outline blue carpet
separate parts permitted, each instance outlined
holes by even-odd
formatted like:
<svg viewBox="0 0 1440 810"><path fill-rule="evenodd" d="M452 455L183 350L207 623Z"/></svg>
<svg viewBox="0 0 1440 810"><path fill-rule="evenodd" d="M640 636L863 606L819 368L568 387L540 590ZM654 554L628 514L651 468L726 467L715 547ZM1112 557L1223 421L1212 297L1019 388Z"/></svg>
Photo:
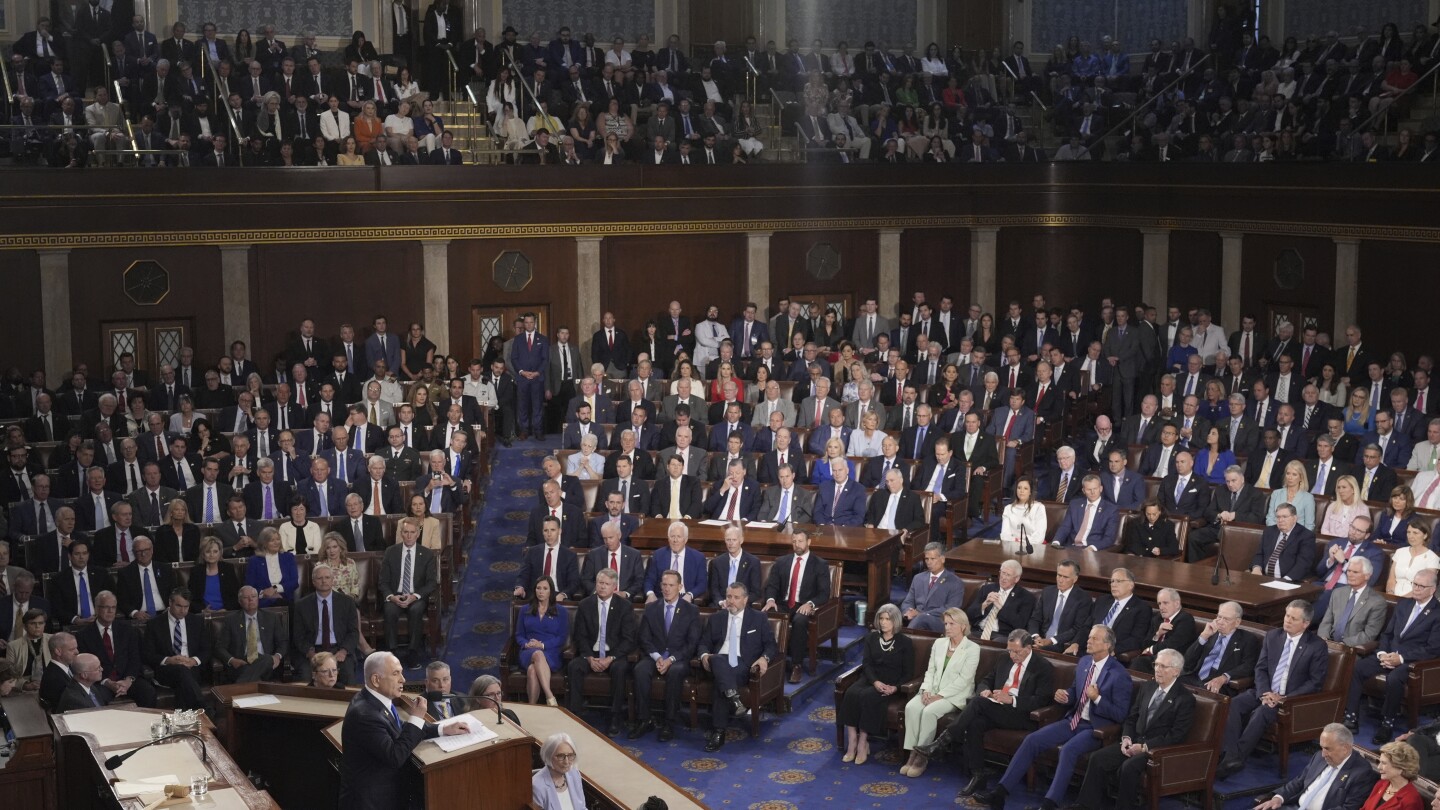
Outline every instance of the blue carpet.
<svg viewBox="0 0 1440 810"><path fill-rule="evenodd" d="M921 778L910 779L897 773L905 755L888 741L872 740L873 759L860 767L840 762L844 750L835 745L833 681L845 667L858 661L860 630L852 626L842 631L840 660L824 660L816 675L786 690L793 706L789 714L764 716L759 739L750 739L746 724L737 720L728 733L726 746L714 755L703 752L709 713L702 709L699 730L678 725L675 739L662 745L651 735L635 742L619 739L632 753L711 807L768 810L830 806L846 808L911 808L953 806L955 793L965 782L954 760L936 761ZM444 659L453 667L455 691L464 691L478 674L498 674L498 660L507 630L510 595L523 546L527 515L536 498L535 483L543 474L538 465L547 449L534 441L496 450L491 478L458 590L460 597L451 617ZM1275 755L1256 753L1239 774L1215 784L1217 794L1236 794L1279 784ZM1299 775L1314 748L1297 747L1291 754L1291 776ZM1011 798L1007 806L1015 809L1038 804L1041 797L1023 792ZM1215 807L1230 810L1252 807L1255 799L1237 796ZM1188 803L1173 798L1161 803L1165 810L1198 806L1198 796L1190 796ZM1374 731L1375 720L1366 718L1357 739L1367 743ZM993 536L998 528L994 523L972 532L972 536Z"/></svg>

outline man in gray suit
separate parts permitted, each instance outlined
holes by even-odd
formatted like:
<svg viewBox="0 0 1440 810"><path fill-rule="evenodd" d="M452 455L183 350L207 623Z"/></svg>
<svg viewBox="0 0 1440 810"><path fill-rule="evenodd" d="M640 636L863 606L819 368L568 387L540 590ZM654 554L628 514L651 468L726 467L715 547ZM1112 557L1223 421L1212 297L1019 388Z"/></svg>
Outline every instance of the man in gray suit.
<svg viewBox="0 0 1440 810"><path fill-rule="evenodd" d="M401 520L399 529L400 541L386 549L379 578L379 593L384 605L384 617L387 649L415 667L422 660L424 651L424 620L429 598L438 587L438 567L434 552L418 543L421 532L420 522L412 517ZM398 654L398 622L402 616L406 618L409 635L409 649L405 655Z"/></svg>
<svg viewBox="0 0 1440 810"><path fill-rule="evenodd" d="M215 659L224 667L227 676L237 683L248 683L270 679L279 673L283 660L283 653L288 647L288 634L284 623L277 614L259 611L259 597L255 588L248 585L240 589L238 597L240 610L230 612L217 630L214 652Z"/></svg>
<svg viewBox="0 0 1440 810"><path fill-rule="evenodd" d="M862 380L856 385L859 399L844 405L845 417L845 424L853 429L862 429L861 414L871 412L875 413L878 419L877 426L885 426L887 419L885 407L875 395L873 383L868 380Z"/></svg>
<svg viewBox="0 0 1440 810"><path fill-rule="evenodd" d="M793 426L796 418L796 409L793 401L781 395L780 385L777 380L771 379L766 384L763 397L759 399L754 408L752 423L757 428L767 427L770 423L770 413L777 411L784 415L784 426Z"/></svg>
<svg viewBox="0 0 1440 810"><path fill-rule="evenodd" d="M1323 640L1334 640L1348 647L1358 647L1378 640L1384 628L1388 605L1384 596L1368 585L1374 567L1367 557L1356 553L1346 564L1345 573L1346 583L1334 588L1325 615L1320 624L1318 634Z"/></svg>
<svg viewBox="0 0 1440 810"><path fill-rule="evenodd" d="M793 466L787 463L778 468L778 486L766 487L762 493L757 520L776 523L791 522L798 524L813 524L814 493L795 486L796 473Z"/></svg>
<svg viewBox="0 0 1440 810"><path fill-rule="evenodd" d="M675 421L675 408L683 403L689 407L691 419L703 424L706 420L708 407L702 398L694 394L690 380L686 378L682 378L676 383L677 393L663 397L661 409L661 421L668 423Z"/></svg>
<svg viewBox="0 0 1440 810"><path fill-rule="evenodd" d="M1103 354L1115 372L1113 391L1112 419L1123 419L1131 413L1135 406L1136 383L1145 359L1141 343L1145 337L1142 332L1129 324L1129 313L1126 307L1116 306L1115 311L1115 327L1110 330L1103 343Z"/></svg>
<svg viewBox="0 0 1440 810"><path fill-rule="evenodd" d="M827 424L829 412L833 408L840 408L841 404L829 396L830 386L830 381L828 377L822 376L815 381L815 395L804 398L796 414L795 426L807 428Z"/></svg>
<svg viewBox="0 0 1440 810"><path fill-rule="evenodd" d="M706 452L691 444L692 432L688 426L682 426L676 430L676 445L660 451L658 462L658 467L665 468L670 458L679 455L684 463L684 473L694 477L698 480L704 480Z"/></svg>
<svg viewBox="0 0 1440 810"><path fill-rule="evenodd" d="M957 575L946 568L943 543L933 542L927 544L923 551L925 570L916 575L902 603L901 609L910 629L939 633L944 631L943 614L949 607L964 608L964 584Z"/></svg>
<svg viewBox="0 0 1440 810"><path fill-rule="evenodd" d="M874 348L874 342L877 335L888 334L891 327L889 319L878 314L878 305L876 299L867 297L853 325L851 337L854 344L861 350L862 354L871 352Z"/></svg>

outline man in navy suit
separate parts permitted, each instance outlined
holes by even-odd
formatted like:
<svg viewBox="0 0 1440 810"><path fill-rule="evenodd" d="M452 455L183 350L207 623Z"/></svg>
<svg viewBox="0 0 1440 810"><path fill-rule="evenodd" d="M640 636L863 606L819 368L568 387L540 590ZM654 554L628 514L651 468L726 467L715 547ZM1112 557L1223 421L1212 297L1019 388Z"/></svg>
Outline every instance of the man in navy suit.
<svg viewBox="0 0 1440 810"><path fill-rule="evenodd" d="M387 369L401 369L401 346L403 338L388 332L388 323L385 316L379 315L373 319L373 332L365 341L365 358L371 364L380 359L385 360ZM359 395L344 399L347 403L359 399ZM357 395L359 391L351 391Z"/></svg>
<svg viewBox="0 0 1440 810"><path fill-rule="evenodd" d="M1052 546L1059 547L1070 545L1098 550L1109 548L1116 541L1116 523L1118 519L1118 507L1101 497L1101 483L1098 476L1089 473L1081 482L1084 498L1071 501L1065 515L1051 541Z"/></svg>
<svg viewBox="0 0 1440 810"><path fill-rule="evenodd" d="M1314 566L1315 537L1313 532L1298 523L1295 507L1287 503L1277 507L1275 511L1276 525L1267 527L1262 535L1260 545L1252 562L1251 573L1281 579L1290 582L1300 582L1308 578Z"/></svg>
<svg viewBox="0 0 1440 810"><path fill-rule="evenodd" d="M650 700L652 682L657 675L665 679L664 715L657 738L663 743L673 739L673 724L678 715L683 684L689 673L690 662L697 649L702 629L698 609L686 599L681 598L682 588L681 573L668 569L659 579L660 598L651 600L644 610L640 631L640 659L634 668L634 687L636 722L627 735L630 740L639 739L653 728ZM703 577L703 557L699 563Z"/></svg>
<svg viewBox="0 0 1440 810"><path fill-rule="evenodd" d="M712 710L712 728L705 746L707 752L717 751L724 743L725 734L732 712L742 714L746 709L738 690L748 682L752 671L761 676L767 671L770 661L779 655L769 620L764 613L749 607L750 593L744 582L737 581L726 586L723 610L712 614L701 631L698 648L701 664L714 678Z"/></svg>
<svg viewBox="0 0 1440 810"><path fill-rule="evenodd" d="M1203 517L1204 512L1210 501L1209 485L1203 476L1194 473L1194 451L1183 448L1175 453L1175 471L1162 479L1159 488L1159 493L1162 507L1167 515L1174 516L1183 515L1193 519Z"/></svg>
<svg viewBox="0 0 1440 810"><path fill-rule="evenodd" d="M627 335L624 330L616 327L614 314L608 311L603 314L601 328L592 335L591 361L605 366L607 373L617 377L623 377L627 373L630 363L630 349Z"/></svg>
<svg viewBox="0 0 1440 810"><path fill-rule="evenodd" d="M758 604L762 594L761 563L758 557L743 549L744 535L741 525L731 524L723 530L726 553L718 554L709 562L707 569L710 603L720 607L725 601L727 586L738 582L745 586L752 602Z"/></svg>
<svg viewBox="0 0 1440 810"><path fill-rule="evenodd" d="M1005 468L1007 479L1004 483L1008 488L1013 482L1016 455L1019 445L1036 440L1035 412L1025 405L1025 394L1023 389L1016 388L1009 391L1007 407L995 409L986 430L987 434L1004 439L1005 451Z"/></svg>
<svg viewBox="0 0 1440 810"><path fill-rule="evenodd" d="M825 446L831 438L839 439L847 449L853 430L845 424L844 411L840 406L836 405L828 408L826 416L827 424L812 430L806 445L807 452L813 455L825 456ZM712 432L712 437L719 432L719 425Z"/></svg>
<svg viewBox="0 0 1440 810"><path fill-rule="evenodd" d="M549 340L536 330L536 315L527 312L524 317L524 331L513 339L511 351L511 360L517 375L518 398L517 419L522 439L527 432L540 440L544 439L543 417L545 388L544 378L549 362Z"/></svg>
<svg viewBox="0 0 1440 810"><path fill-rule="evenodd" d="M1411 445L1407 437L1401 435L1394 430L1394 415L1387 411L1379 411L1374 414L1375 430L1364 433L1359 442L1361 449L1356 455L1355 463L1363 463L1364 448L1374 444L1382 449L1381 461L1387 468L1404 468L1409 461Z"/></svg>
<svg viewBox="0 0 1440 810"><path fill-rule="evenodd" d="M350 447L350 435L344 427L336 427L331 430L331 447L317 454L317 460L325 460L334 478L347 489L362 475L365 462L362 449Z"/></svg>
<svg viewBox="0 0 1440 810"><path fill-rule="evenodd" d="M607 522L601 526L597 543L582 560L581 571L582 588L585 593L596 594L596 574L604 569L615 575L615 591L621 599L628 601L642 597L644 590L644 560L640 551L628 545L622 544L618 524Z"/></svg>
<svg viewBox="0 0 1440 810"><path fill-rule="evenodd" d="M680 455L671 455L666 463L666 475L658 476L650 495L649 510L655 518L669 518L674 519L699 517L703 506L700 484L696 477L685 473L685 461Z"/></svg>
<svg viewBox="0 0 1440 810"><path fill-rule="evenodd" d="M781 556L773 564L764 588L764 611L784 610L790 614L791 628L787 651L788 660L792 667L790 683L799 683L802 678L803 663L808 653L811 629L810 624L817 609L831 598L831 578L828 564L819 555L811 553L809 534L804 530L796 529L791 536L792 553Z"/></svg>
<svg viewBox="0 0 1440 810"><path fill-rule="evenodd" d="M625 511L624 499L620 490L611 490L604 498L604 513L590 520L588 532L589 536L589 547L598 549L602 544L602 529L607 524L615 524L620 540L625 546L630 546L630 537L638 527L638 519Z"/></svg>
<svg viewBox="0 0 1440 810"><path fill-rule="evenodd" d="M1377 780L1377 774L1365 757L1355 752L1352 732L1339 722L1325 725L1319 739L1320 749L1310 760L1301 774L1284 785L1268 799L1256 805L1256 810L1279 810L1286 807L1358 808L1365 804Z"/></svg>
<svg viewBox="0 0 1440 810"><path fill-rule="evenodd" d="M1345 723L1353 732L1358 726L1358 713L1364 696L1363 683L1383 673L1386 682L1381 724L1373 739L1378 746L1393 738L1395 725L1402 711L1410 663L1440 657L1440 603L1435 599L1437 571L1428 568L1416 574L1412 582L1412 595L1396 603L1374 654L1365 656L1356 662L1350 683Z"/></svg>
<svg viewBox="0 0 1440 810"><path fill-rule="evenodd" d="M920 463L910 481L911 489L932 493L931 516L931 530L934 537L939 538L941 521L948 512L952 503L962 505L956 508L958 513L953 522L959 524L966 516L968 472L966 464L953 453L950 436L940 436L934 441L932 454Z"/></svg>
<svg viewBox="0 0 1440 810"><path fill-rule="evenodd" d="M1231 701L1222 749L1222 761L1215 774L1222 779L1240 770L1267 729L1277 721L1279 709L1287 699L1318 692L1323 685L1328 667L1328 646L1308 629L1313 616L1311 604L1303 600L1294 600L1286 607L1283 625L1267 633L1254 673L1254 686Z"/></svg>
<svg viewBox="0 0 1440 810"><path fill-rule="evenodd" d="M557 600L563 600L569 595L578 595L582 590L578 557L572 549L561 544L560 520L547 515L543 522L543 540L541 544L528 547L524 553L513 593L517 599L528 598L530 590L541 577L549 576L554 582Z"/></svg>
<svg viewBox="0 0 1440 810"><path fill-rule="evenodd" d="M463 154L453 146L453 132L447 129L442 132L441 139L441 145L431 151L427 158L427 163L434 165L463 165Z"/></svg>
<svg viewBox="0 0 1440 810"><path fill-rule="evenodd" d="M863 487L857 482L849 480L849 461L843 457L830 460L833 482L819 485L812 518L819 525L862 526L866 505L866 494Z"/></svg>
<svg viewBox="0 0 1440 810"><path fill-rule="evenodd" d="M1152 612L1148 603L1134 595L1135 581L1134 575L1126 568L1113 568L1110 575L1110 594L1098 597L1093 602L1090 621L1095 624L1102 624L1112 629L1116 635L1115 650L1122 652L1129 652L1142 649L1148 637Z"/></svg>
<svg viewBox="0 0 1440 810"><path fill-rule="evenodd" d="M995 788L977 797L994 810L1003 810L1006 798L1011 791L1019 789L1034 760L1040 753L1060 749L1055 775L1046 794L1047 805L1058 807L1063 800L1080 757L1098 749L1102 743L1090 732L1095 726L1124 722L1130 708L1132 687L1130 674L1118 660L1114 659L1115 639L1113 631L1102 625L1094 625L1087 638L1087 654L1080 659L1076 667L1074 683L1067 689L1055 691L1056 702L1068 707L1064 717L1027 735Z"/></svg>
<svg viewBox="0 0 1440 810"><path fill-rule="evenodd" d="M1103 497L1123 509L1138 509L1143 501L1146 491L1144 479L1141 475L1128 469L1128 460L1126 451L1118 448L1110 451L1107 461L1108 470L1100 475Z"/></svg>
<svg viewBox="0 0 1440 810"><path fill-rule="evenodd" d="M723 452L727 449L726 444L729 437L732 433L738 432L743 440L741 448L742 452L748 452L753 442L754 434L752 426L742 418L743 410L742 405L737 402L731 402L726 407L724 420L714 424L709 433L709 445L707 449L714 452Z"/></svg>
<svg viewBox="0 0 1440 810"><path fill-rule="evenodd" d="M344 514L344 499L350 488L343 482L330 477L331 470L329 462L324 457L318 457L312 460L310 478L300 483L296 494L305 501L308 514L319 517L325 517ZM280 508L288 511L288 504Z"/></svg>
<svg viewBox="0 0 1440 810"><path fill-rule="evenodd" d="M1158 442L1147 447L1141 457L1140 469L1141 475L1162 478L1174 472L1176 452L1179 448L1179 431L1174 423L1163 425Z"/></svg>
<svg viewBox="0 0 1440 810"><path fill-rule="evenodd" d="M712 486L710 496L705 503L705 512L713 519L721 519L729 521L742 520L755 520L758 514L759 498L759 486L748 477L745 461L738 458L730 461L726 468L726 475L718 486Z"/></svg>
<svg viewBox="0 0 1440 810"><path fill-rule="evenodd" d="M544 521L552 516L561 523L562 534L562 544L567 547L588 546L590 537L584 534L583 500L577 503L568 502L562 497L559 485L552 480L547 480L540 486L542 501L531 509L527 531L527 544L533 546L542 542Z"/></svg>
<svg viewBox="0 0 1440 810"><path fill-rule="evenodd" d="M594 573L590 596L583 599L574 615L573 644L576 654L567 666L569 684L568 707L577 717L583 713L585 696L583 686L587 676L603 674L610 678L610 721L607 732L612 736L620 733L625 713L625 693L631 666L628 657L638 644L638 622L629 601L619 593L619 574L605 566ZM618 535L608 532L612 539Z"/></svg>
<svg viewBox="0 0 1440 810"><path fill-rule="evenodd" d="M463 717L442 729L424 721L427 705L425 694L404 695L405 671L398 658L386 651L367 657L364 666L365 688L357 692L346 711L342 736L344 751L342 758L340 797L345 806L368 810L409 806L419 784L417 774L410 763L410 754L423 740L445 735L458 735L470 732L470 725ZM397 710L397 704L405 709L403 714Z"/></svg>
<svg viewBox="0 0 1440 810"><path fill-rule="evenodd" d="M731 323L729 333L735 344L736 354L739 358L744 359L756 356L761 343L770 340L767 323L755 316L759 307L753 302L748 302L745 306L742 316L738 317Z"/></svg>
<svg viewBox="0 0 1440 810"><path fill-rule="evenodd" d="M1336 586L1343 584L1346 577L1346 563L1357 555L1366 558L1371 564L1371 574L1366 586L1373 588L1377 587L1388 563L1386 552L1370 541L1372 536L1372 520L1368 514L1355 515L1347 529L1347 537L1343 540L1333 540L1327 544L1325 552L1315 567L1316 584L1325 588L1316 600L1316 615L1324 615L1321 611L1322 605L1326 607Z"/></svg>
<svg viewBox="0 0 1440 810"><path fill-rule="evenodd" d="M1056 566L1056 585L1044 587L1031 612L1027 628L1035 646L1054 652L1064 651L1068 654L1075 654L1092 624L1093 598L1078 586L1079 566L1074 561L1064 560Z"/></svg>
<svg viewBox="0 0 1440 810"><path fill-rule="evenodd" d="M1033 365L1042 359L1042 349L1047 344L1054 346L1059 343L1059 336L1053 328L1049 326L1048 314L1043 311L1036 311L1033 324L1021 330L1018 341L1021 354L1029 364Z"/></svg>
<svg viewBox="0 0 1440 810"><path fill-rule="evenodd" d="M667 547L658 549L652 553L651 561L646 573L645 586L646 602L652 602L661 591L661 578L665 571L673 571L681 574L681 585L680 596L689 602L706 593L708 575L704 555L696 549L688 548L688 525L674 520L667 529Z"/></svg>

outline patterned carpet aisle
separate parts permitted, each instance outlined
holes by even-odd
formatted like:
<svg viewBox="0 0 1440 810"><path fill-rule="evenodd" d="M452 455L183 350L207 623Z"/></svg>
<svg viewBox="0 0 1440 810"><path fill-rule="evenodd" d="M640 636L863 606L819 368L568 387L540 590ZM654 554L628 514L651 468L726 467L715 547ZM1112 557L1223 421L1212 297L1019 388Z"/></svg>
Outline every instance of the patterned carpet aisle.
<svg viewBox="0 0 1440 810"><path fill-rule="evenodd" d="M634 743L618 738L631 752L711 807L753 810L787 810L828 806L840 808L924 808L954 805L954 795L964 782L953 761L935 762L921 779L899 776L903 755L887 742L875 740L873 760L862 766L842 763L835 744L832 682L845 663L829 662L814 678L802 686L787 688L795 704L790 714L764 717L761 738L752 740L738 722L730 729L725 747L714 755L702 751L709 713L702 709L700 730L678 725L676 739L661 745L652 734ZM449 634L445 658L452 667L455 691L464 691L479 674L498 674L498 658L505 636L514 577L525 542L526 519L536 497L535 482L543 475L538 465L547 451L534 441L498 449L485 505L477 520L477 533L459 591L461 596ZM1216 786L1223 792L1277 783L1274 755L1256 754L1242 773ZM1039 804L1039 797L1021 793L1009 801L1010 809ZM1301 772L1310 754L1297 748L1290 763L1293 775ZM1252 807L1253 799L1236 798L1224 803L1223 810ZM1187 805L1170 799L1160 806L1166 810L1179 810ZM1367 742L1374 723L1366 722L1359 739ZM842 638L842 646L860 635L852 627ZM846 658L858 661L858 649L851 647ZM988 526L974 534L991 534L995 527Z"/></svg>

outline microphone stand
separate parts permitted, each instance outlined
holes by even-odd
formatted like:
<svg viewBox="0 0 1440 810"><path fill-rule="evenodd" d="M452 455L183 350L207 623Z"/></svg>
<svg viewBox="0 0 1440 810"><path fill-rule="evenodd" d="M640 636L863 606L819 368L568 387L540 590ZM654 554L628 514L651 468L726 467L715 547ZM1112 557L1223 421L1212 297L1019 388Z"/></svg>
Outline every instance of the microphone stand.
<svg viewBox="0 0 1440 810"><path fill-rule="evenodd" d="M1212 586L1218 585L1220 580L1220 569L1223 564L1225 573L1225 584L1228 586L1232 584L1231 580L1230 571L1224 552L1222 539L1218 546L1215 566L1212 572L1211 582Z"/></svg>
<svg viewBox="0 0 1440 810"><path fill-rule="evenodd" d="M125 753L112 756L106 759L103 766L108 770L114 771L126 761L140 751L153 745L181 737L189 737L199 741L202 751L202 763L206 765L207 771L211 769L208 764L208 748L202 736L196 732L186 731L175 731L140 746Z"/></svg>
<svg viewBox="0 0 1440 810"><path fill-rule="evenodd" d="M1028 555L1033 553L1033 547L1028 535L1028 527L1022 524L1021 529L1022 542L1023 544L1019 554Z"/></svg>

